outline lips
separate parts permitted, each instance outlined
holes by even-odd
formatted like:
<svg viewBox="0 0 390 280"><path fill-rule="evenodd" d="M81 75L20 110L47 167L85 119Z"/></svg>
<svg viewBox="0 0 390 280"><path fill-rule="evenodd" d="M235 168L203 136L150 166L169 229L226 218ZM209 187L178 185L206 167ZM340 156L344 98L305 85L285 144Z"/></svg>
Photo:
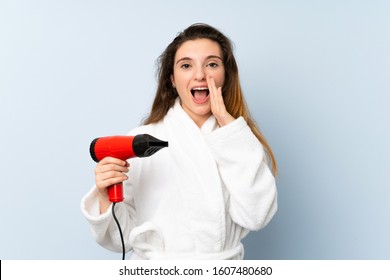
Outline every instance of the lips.
<svg viewBox="0 0 390 280"><path fill-rule="evenodd" d="M204 86L198 86L200 87L195 87L191 89L191 93L195 102L199 104L199 103L203 103L207 101L209 95L209 91L208 87Z"/></svg>

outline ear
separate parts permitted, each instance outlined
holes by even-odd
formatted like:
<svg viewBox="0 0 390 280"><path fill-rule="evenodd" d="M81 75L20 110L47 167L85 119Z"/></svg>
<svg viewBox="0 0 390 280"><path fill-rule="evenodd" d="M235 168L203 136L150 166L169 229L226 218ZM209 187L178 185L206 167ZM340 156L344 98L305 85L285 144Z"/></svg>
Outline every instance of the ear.
<svg viewBox="0 0 390 280"><path fill-rule="evenodd" d="M173 87L175 88L176 87L173 74L171 74L170 79Z"/></svg>

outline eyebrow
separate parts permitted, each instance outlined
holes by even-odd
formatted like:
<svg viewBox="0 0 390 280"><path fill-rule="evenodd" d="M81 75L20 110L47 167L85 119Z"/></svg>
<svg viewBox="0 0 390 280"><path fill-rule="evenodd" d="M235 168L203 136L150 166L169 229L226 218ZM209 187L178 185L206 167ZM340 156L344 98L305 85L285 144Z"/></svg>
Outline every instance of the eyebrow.
<svg viewBox="0 0 390 280"><path fill-rule="evenodd" d="M223 61L221 57L216 55L210 55L206 57L206 60L214 58L221 59L219 60ZM180 61L187 60L192 60L192 58L188 57L182 57L184 58L180 58L176 63L176 66Z"/></svg>

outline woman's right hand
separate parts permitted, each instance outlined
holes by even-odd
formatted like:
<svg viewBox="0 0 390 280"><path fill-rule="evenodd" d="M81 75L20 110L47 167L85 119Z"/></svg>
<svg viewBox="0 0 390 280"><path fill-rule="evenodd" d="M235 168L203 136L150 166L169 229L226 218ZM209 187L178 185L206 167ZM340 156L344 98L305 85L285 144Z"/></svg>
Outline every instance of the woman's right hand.
<svg viewBox="0 0 390 280"><path fill-rule="evenodd" d="M126 161L111 157L106 157L97 164L95 171L95 180L96 186L98 190L99 196L100 212L102 213L106 212L109 207L111 203L109 200L107 190L108 187L115 184L120 183L128 179L128 177L124 173L129 171L129 163Z"/></svg>

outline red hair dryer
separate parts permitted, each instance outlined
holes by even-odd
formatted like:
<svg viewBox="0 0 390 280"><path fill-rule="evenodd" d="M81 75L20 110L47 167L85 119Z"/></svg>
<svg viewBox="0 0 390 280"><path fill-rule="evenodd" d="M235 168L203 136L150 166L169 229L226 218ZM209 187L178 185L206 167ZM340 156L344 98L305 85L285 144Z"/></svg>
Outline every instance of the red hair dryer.
<svg viewBox="0 0 390 280"><path fill-rule="evenodd" d="M92 141L90 145L90 154L93 160L97 162L108 156L124 160L134 157L149 157L161 149L168 146L168 142L162 141L148 134L140 134L135 136L112 136L97 138ZM108 187L108 194L110 202L119 202L123 201L123 190L122 183L119 183Z"/></svg>

